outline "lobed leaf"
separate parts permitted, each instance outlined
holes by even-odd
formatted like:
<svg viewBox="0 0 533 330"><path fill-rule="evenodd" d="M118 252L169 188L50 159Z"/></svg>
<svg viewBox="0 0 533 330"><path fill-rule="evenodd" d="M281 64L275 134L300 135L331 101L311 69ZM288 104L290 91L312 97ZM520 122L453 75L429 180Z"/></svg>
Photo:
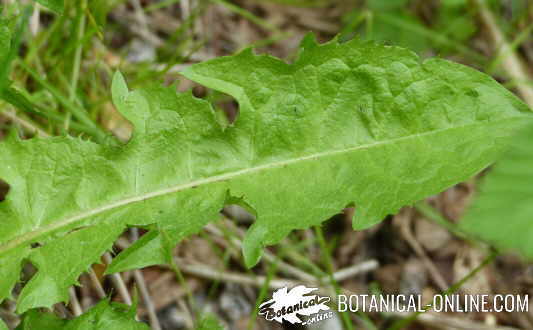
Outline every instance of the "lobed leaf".
<svg viewBox="0 0 533 330"><path fill-rule="evenodd" d="M335 41L319 46L312 37L306 37L297 60L292 65L270 56L255 56L251 50L192 66L183 73L188 78L234 97L239 102L240 112L237 122L227 127L221 124L209 103L169 88L157 87L129 92L120 74L113 79L113 99L120 112L136 127L133 136L126 145L102 145L69 137L39 138L22 141L15 138L0 144L0 177L11 185L10 192L0 206L0 262L6 269L1 268L0 298L8 297L24 260L32 262L40 270L26 285L18 301L19 312L65 300L65 290L127 226L141 226L150 230L139 241L118 256L108 271L112 272L167 262L170 249L180 240L197 231L214 218L225 204L239 202L255 211L257 219L246 234L243 253L248 267L257 264L264 246L277 243L292 230L316 225L349 205L355 204L354 228L362 229L377 223L400 208L466 179L491 164L505 146L508 136L532 119L528 107L488 76L469 68L440 59L421 60L413 53L404 49L355 40L341 44Z"/></svg>

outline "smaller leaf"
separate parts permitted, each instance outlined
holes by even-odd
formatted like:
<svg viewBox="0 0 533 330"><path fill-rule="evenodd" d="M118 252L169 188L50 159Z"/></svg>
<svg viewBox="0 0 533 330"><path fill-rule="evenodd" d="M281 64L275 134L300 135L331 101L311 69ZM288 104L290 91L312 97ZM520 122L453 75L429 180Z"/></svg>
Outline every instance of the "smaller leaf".
<svg viewBox="0 0 533 330"><path fill-rule="evenodd" d="M497 247L507 250L517 251L529 259L533 258L533 227L531 223L533 216L533 126L529 126L515 137L509 152L493 168L489 174L483 179L478 196L459 225L463 230L493 244Z"/></svg>
<svg viewBox="0 0 533 330"><path fill-rule="evenodd" d="M35 0L43 6L59 14L62 14L64 10L64 0Z"/></svg>
<svg viewBox="0 0 533 330"><path fill-rule="evenodd" d="M17 23L15 29L10 29L8 26L7 20L0 18L0 96L5 87L9 85L9 75L11 66L11 62L15 59L25 31L26 29L27 23L32 12L31 6L27 6L23 10L21 15L17 19Z"/></svg>
<svg viewBox="0 0 533 330"><path fill-rule="evenodd" d="M37 309L33 309L24 314L23 319L21 323L15 330L51 330L62 329L67 325L67 320L63 320L52 313L42 313Z"/></svg>
<svg viewBox="0 0 533 330"><path fill-rule="evenodd" d="M11 45L11 32L7 24L6 20L2 19L0 19L0 64L5 64L7 60L10 51Z"/></svg>
<svg viewBox="0 0 533 330"><path fill-rule="evenodd" d="M129 93L128 87L124 78L120 71L116 71L113 77L111 89L112 96L113 102L117 108L121 108L125 107L124 102Z"/></svg>
<svg viewBox="0 0 533 330"><path fill-rule="evenodd" d="M214 315L210 314L205 314L198 324L198 325L195 330L223 330L224 328L219 321Z"/></svg>
<svg viewBox="0 0 533 330"><path fill-rule="evenodd" d="M11 63L17 55L19 48L31 10L31 6L27 6L19 17L8 19L0 18L0 99L5 101L26 112L38 114L31 102L26 98L24 94L20 92L12 86L13 82L9 79L11 68Z"/></svg>
<svg viewBox="0 0 533 330"><path fill-rule="evenodd" d="M150 328L144 323L135 321L135 306L129 306L118 303L110 303L107 299L102 301L78 318L69 321L61 319L51 313L43 313L35 309L27 312L24 316L22 322L16 330L110 330L122 329L133 330L146 330Z"/></svg>

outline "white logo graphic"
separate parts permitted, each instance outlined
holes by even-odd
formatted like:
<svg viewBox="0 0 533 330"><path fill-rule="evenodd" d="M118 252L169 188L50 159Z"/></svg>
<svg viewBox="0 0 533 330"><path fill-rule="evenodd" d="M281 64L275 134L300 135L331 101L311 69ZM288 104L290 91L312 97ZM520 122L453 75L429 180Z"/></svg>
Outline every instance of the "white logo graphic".
<svg viewBox="0 0 533 330"><path fill-rule="evenodd" d="M273 293L272 299L261 304L259 308L259 314L264 316L266 320L270 321L274 320L281 323L285 320L292 324L299 323L308 323L301 320L296 314L307 316L319 313L321 311L328 311L330 308L324 304L330 301L330 297L320 297L317 295L310 295L308 294L319 289L315 288L308 288L302 285L299 285L289 290L285 287L277 290ZM324 317L314 318L310 323L331 317L330 313Z"/></svg>

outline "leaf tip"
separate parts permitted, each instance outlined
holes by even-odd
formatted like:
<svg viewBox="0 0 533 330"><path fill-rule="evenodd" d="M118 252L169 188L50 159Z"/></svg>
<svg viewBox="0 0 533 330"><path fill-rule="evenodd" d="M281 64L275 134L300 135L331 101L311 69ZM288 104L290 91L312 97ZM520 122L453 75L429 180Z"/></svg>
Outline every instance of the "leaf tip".
<svg viewBox="0 0 533 330"><path fill-rule="evenodd" d="M317 40L316 35L312 32L308 32L304 37L301 42L300 44L300 48L313 48L318 46L319 44Z"/></svg>
<svg viewBox="0 0 533 330"><path fill-rule="evenodd" d="M264 238L266 233L265 229L254 224L247 232L243 242L243 253L245 264L247 268L251 268L255 266L260 260L262 256L263 252L264 243Z"/></svg>
<svg viewBox="0 0 533 330"><path fill-rule="evenodd" d="M111 88L112 99L114 104L117 108L120 108L129 92L127 84L124 77L118 69L113 76Z"/></svg>

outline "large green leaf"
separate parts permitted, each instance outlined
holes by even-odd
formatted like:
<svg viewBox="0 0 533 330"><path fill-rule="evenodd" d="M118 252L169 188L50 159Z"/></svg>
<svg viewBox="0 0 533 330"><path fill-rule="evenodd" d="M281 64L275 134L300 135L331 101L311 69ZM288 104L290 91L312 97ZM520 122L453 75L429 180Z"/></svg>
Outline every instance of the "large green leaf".
<svg viewBox="0 0 533 330"><path fill-rule="evenodd" d="M510 150L491 170L483 180L478 195L460 223L462 229L503 249L517 251L528 258L533 258L533 227L532 223L533 215L533 125L518 134L513 140Z"/></svg>
<svg viewBox="0 0 533 330"><path fill-rule="evenodd" d="M135 321L135 307L116 303L111 303L107 300L103 300L88 311L77 318L72 320L67 320L61 319L51 313L44 313L35 309L27 312L24 316L22 321L17 330L118 330L148 330L149 328L146 324Z"/></svg>
<svg viewBox="0 0 533 330"><path fill-rule="evenodd" d="M22 141L15 138L0 144L0 177L11 185L10 192L0 206L0 263L4 266L0 298L8 296L23 261L29 259L39 270L23 289L18 302L19 312L65 300L65 288L74 283L76 275L95 261L95 256L111 245L114 237L128 226L144 226L151 230L115 260L111 271L167 262L169 249L178 241L215 219L225 203L239 201L253 209L258 216L244 239L244 257L250 267L257 262L265 245L277 243L292 230L318 224L351 203L356 205L354 227L361 229L371 226L401 207L438 192L479 172L496 158L511 133L531 119L527 106L489 77L475 70L440 59L421 60L409 50L354 40L340 45L337 40L320 46L310 36L304 40L298 60L291 65L270 56L255 56L251 50L192 66L183 75L206 86L233 96L240 105L240 117L230 127L220 124L210 104L195 98L189 93L177 94L174 89L158 87L130 92L120 74L114 78L113 99L120 111L136 127L132 139L125 145L102 145L69 137L39 138Z"/></svg>

